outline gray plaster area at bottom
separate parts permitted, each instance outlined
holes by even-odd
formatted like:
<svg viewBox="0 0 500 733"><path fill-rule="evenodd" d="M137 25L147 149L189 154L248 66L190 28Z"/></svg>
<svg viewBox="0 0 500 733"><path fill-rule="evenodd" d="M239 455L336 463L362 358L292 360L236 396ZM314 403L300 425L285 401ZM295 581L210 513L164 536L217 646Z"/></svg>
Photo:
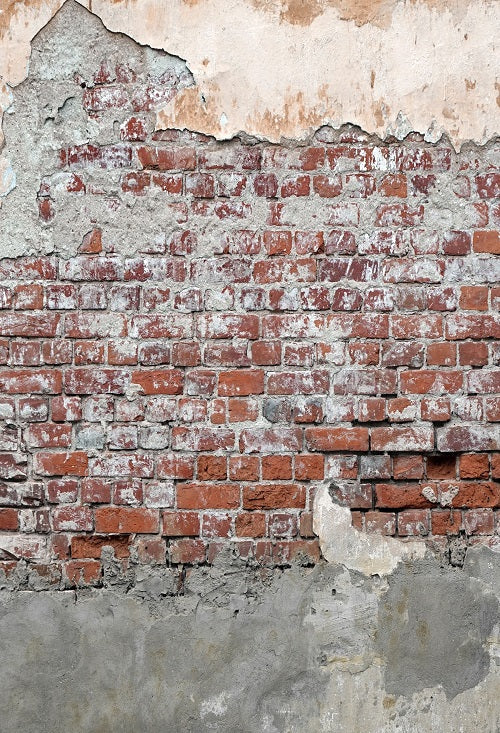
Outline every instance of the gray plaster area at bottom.
<svg viewBox="0 0 500 733"><path fill-rule="evenodd" d="M295 567L274 571L240 565L228 557L213 567L192 569L181 584L176 570L135 568L125 579L114 573L110 557L103 588L83 591L27 591L4 588L0 594L0 728L3 733L143 733L162 731L170 733L202 733L209 730L236 733L493 733L500 731L500 640L499 635L500 555L486 548L470 548L462 568L446 566L433 556L400 564L388 577L366 576L339 565L321 563L313 568Z"/></svg>

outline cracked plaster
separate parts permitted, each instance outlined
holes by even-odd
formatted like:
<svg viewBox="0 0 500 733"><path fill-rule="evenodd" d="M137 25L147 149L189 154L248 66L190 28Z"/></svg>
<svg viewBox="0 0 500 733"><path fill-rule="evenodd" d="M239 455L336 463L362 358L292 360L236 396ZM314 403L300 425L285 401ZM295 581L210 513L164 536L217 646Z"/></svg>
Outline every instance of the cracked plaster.
<svg viewBox="0 0 500 733"><path fill-rule="evenodd" d="M431 143L446 133L456 147L468 140L483 144L500 130L499 47L495 32L499 19L498 3L488 0L435 2L418 0L388 1L316 0L306 3L288 0L188 0L79 0L80 4L95 13L110 30L127 34L134 40L185 59L195 83L158 112L158 126L194 129L225 140L241 132L275 141L286 138L304 138L320 125L352 123L383 138L390 134L402 138L411 131L422 132ZM2 0L0 7L0 79L14 88L25 78L28 70L32 39L64 3L60 0Z"/></svg>

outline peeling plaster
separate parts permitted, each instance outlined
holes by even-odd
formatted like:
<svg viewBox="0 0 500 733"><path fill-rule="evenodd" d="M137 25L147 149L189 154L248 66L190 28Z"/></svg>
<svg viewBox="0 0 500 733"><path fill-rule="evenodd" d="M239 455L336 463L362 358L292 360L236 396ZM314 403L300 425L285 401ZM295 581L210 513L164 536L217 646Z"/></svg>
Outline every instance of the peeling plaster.
<svg viewBox="0 0 500 733"><path fill-rule="evenodd" d="M167 4L156 0L79 0L80 4L99 16L108 29L130 35L134 40L184 58L195 79L195 87L185 90L158 114L158 127L190 128L223 139L242 132L273 141L287 138L304 138L323 123L337 127L349 122L383 138L390 134L400 138L416 130L434 142L445 132L457 148L467 139L482 144L500 131L497 70L500 65L499 44L494 35L499 22L499 4L489 0L434 2L408 1L351 2L347 0L320 0L304 3L293 0L171 0ZM0 16L0 77L15 87L27 74L32 38L62 6L61 0L2 1Z"/></svg>
<svg viewBox="0 0 500 733"><path fill-rule="evenodd" d="M313 531L318 535L323 556L328 562L342 565L348 569L357 571L367 575L387 575L393 572L401 561L422 559L425 554L425 544L421 541L404 541L381 535L364 533L352 526L351 513L350 508L341 506L333 501L328 491L328 487L325 483L318 490L315 497L313 513Z"/></svg>

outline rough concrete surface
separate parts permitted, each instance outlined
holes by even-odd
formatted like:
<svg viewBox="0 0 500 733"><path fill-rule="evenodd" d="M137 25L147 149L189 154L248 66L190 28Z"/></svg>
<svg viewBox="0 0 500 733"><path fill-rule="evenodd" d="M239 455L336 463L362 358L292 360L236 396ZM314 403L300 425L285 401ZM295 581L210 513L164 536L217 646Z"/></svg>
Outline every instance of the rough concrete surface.
<svg viewBox="0 0 500 733"><path fill-rule="evenodd" d="M133 586L108 572L106 589L79 592L1 593L0 632L3 662L0 673L0 710L3 732L56 733L69 730L93 733L132 733L162 730L177 733L216 731L259 733L325 732L338 733L473 733L497 733L500 723L498 555L485 548L470 549L463 569L441 566L433 557L402 565L387 579L367 578L342 566L322 563L314 568L291 568L270 573L225 561L210 569L191 570L180 590L172 571L140 571Z"/></svg>

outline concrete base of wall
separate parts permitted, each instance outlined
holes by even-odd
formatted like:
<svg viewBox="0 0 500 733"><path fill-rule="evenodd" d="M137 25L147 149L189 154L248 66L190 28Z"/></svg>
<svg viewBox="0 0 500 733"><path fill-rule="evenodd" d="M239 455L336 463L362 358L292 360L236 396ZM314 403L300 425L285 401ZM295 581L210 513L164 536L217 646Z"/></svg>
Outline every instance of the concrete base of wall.
<svg viewBox="0 0 500 733"><path fill-rule="evenodd" d="M104 589L60 592L11 591L4 587L0 599L0 716L2 733L56 733L63 732L120 733L227 731L233 733L293 733L298 732L393 733L399 732L494 733L500 729L500 640L498 634L500 586L499 555L483 547L469 550L462 568L440 566L434 557L400 566L387 578L368 578L343 567L323 563L313 568L294 567L281 571L250 568L227 561L211 568L194 569L184 577L167 570L140 569L133 580L115 575L109 561Z"/></svg>

